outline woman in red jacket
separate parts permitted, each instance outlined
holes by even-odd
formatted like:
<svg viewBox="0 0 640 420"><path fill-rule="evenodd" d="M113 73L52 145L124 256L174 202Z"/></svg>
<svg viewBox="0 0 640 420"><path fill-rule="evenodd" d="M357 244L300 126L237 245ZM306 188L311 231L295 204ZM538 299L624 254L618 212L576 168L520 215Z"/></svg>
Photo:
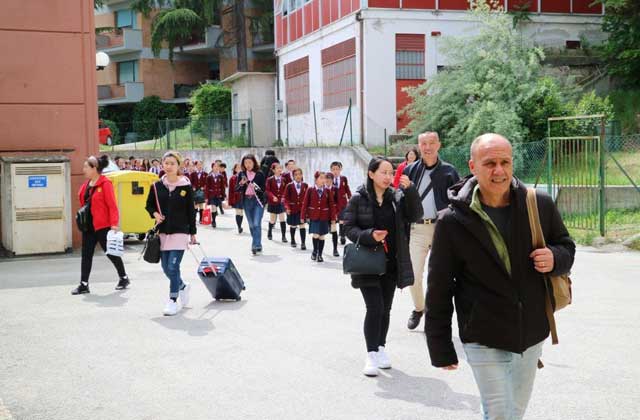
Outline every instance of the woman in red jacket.
<svg viewBox="0 0 640 420"><path fill-rule="evenodd" d="M89 280L95 248L98 242L105 252L107 248L107 233L111 230L117 231L119 224L119 213L116 203L113 185L109 179L102 175L102 170L109 165L109 156L103 155L99 159L91 155L84 163L83 174L89 180L80 187L79 198L81 208L88 202L90 206L90 217L89 230L82 233L81 281L79 286L72 291L73 295L90 293ZM106 255L116 268L119 278L116 290L125 289L130 283L121 257Z"/></svg>
<svg viewBox="0 0 640 420"><path fill-rule="evenodd" d="M302 220L309 220L309 232L312 236L313 248L311 259L318 262L324 262L322 255L325 241L325 237L329 232L331 222L336 220L337 216L335 203L331 193L325 188L326 180L326 173L317 171L315 174L315 186L309 188L306 192L301 211L301 216Z"/></svg>
<svg viewBox="0 0 640 420"><path fill-rule="evenodd" d="M393 184L394 188L399 189L400 179L403 174L404 169L410 164L414 162L420 158L419 151L415 148L410 149L405 155L405 161L398 166L396 170Z"/></svg>

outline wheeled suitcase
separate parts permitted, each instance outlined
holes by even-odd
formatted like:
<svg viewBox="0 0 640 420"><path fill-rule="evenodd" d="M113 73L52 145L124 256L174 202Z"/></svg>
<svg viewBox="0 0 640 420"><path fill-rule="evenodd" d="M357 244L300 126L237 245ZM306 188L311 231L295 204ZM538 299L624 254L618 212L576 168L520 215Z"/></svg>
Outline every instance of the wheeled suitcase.
<svg viewBox="0 0 640 420"><path fill-rule="evenodd" d="M207 257L202 247L199 247L204 257L199 262L197 273L207 289L215 300L231 300L240 301L242 291L246 289L244 282L238 271L230 258L222 257ZM197 261L198 259L191 247L190 249Z"/></svg>

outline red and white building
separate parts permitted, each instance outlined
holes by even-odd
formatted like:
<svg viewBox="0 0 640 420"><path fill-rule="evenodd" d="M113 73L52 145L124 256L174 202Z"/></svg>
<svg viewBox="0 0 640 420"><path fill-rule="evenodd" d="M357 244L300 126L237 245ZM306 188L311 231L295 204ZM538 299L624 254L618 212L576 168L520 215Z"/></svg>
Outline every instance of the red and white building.
<svg viewBox="0 0 640 420"><path fill-rule="evenodd" d="M337 144L347 120L343 144L349 144L350 123L346 116L351 102L351 126L354 144L383 145L385 136L399 132L408 122L406 117L397 114L409 101L402 88L421 84L447 64L438 49L440 36L461 36L473 34L477 27L468 11L468 0L275 0L274 11L278 82L277 87L277 114L280 136L292 145L315 144L316 127L319 145ZM594 0L500 0L500 5L512 11L522 4L529 3L531 21L523 25L524 37L540 45L563 48L584 39L594 42L605 37L599 28L604 10L602 6L589 6Z"/></svg>

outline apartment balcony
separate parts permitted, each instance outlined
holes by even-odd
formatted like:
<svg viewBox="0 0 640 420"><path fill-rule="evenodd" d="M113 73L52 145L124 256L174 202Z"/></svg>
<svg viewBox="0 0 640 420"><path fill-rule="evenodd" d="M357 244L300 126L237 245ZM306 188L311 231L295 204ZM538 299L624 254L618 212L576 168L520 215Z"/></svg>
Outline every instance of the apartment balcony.
<svg viewBox="0 0 640 420"><path fill-rule="evenodd" d="M190 42L182 47L178 47L174 48L174 52L178 54L201 55L208 55L217 54L219 50L218 40L222 33L222 28L218 25L209 26L202 37L196 37Z"/></svg>
<svg viewBox="0 0 640 420"><path fill-rule="evenodd" d="M104 32L96 35L96 50L104 52L110 55L122 54L142 51L142 31L137 29L126 28L122 29L118 29L110 32Z"/></svg>
<svg viewBox="0 0 640 420"><path fill-rule="evenodd" d="M126 82L122 84L102 85L98 85L98 106L140 102L144 96L144 84L141 82Z"/></svg>

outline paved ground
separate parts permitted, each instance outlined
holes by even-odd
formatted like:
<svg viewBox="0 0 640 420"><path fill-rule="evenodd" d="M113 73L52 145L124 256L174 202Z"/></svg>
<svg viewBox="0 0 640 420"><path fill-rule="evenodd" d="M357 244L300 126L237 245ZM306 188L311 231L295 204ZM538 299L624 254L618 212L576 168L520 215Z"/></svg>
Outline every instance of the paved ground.
<svg viewBox="0 0 640 420"><path fill-rule="evenodd" d="M73 297L68 294L78 280L79 260L77 255L7 260L0 263L0 419L137 419L346 419L451 420L479 419L479 398L468 366L463 361L458 372L443 372L430 367L422 332L407 332L405 322L411 308L408 292L396 294L388 346L395 368L373 380L360 375L365 351L361 328L364 310L360 294L349 286L348 278L342 275L340 259L329 258L323 265L311 264L308 254L276 242L266 244L264 257L249 257L249 235L236 236L231 215L224 216L216 233L207 228L199 237L211 255L232 255L248 285L241 303L214 303L195 275L195 261L187 254L183 267L186 279L193 282L192 308L173 318L163 317L161 311L169 290L159 266L139 262L135 242L128 247L125 261L134 285L128 291L114 292L115 272L104 257L95 258L91 295ZM544 347L546 368L540 371L527 419L638 419L640 375L640 317L637 304L640 298L640 253L600 253L591 249L580 249L574 271L575 304L558 316L561 345Z"/></svg>

